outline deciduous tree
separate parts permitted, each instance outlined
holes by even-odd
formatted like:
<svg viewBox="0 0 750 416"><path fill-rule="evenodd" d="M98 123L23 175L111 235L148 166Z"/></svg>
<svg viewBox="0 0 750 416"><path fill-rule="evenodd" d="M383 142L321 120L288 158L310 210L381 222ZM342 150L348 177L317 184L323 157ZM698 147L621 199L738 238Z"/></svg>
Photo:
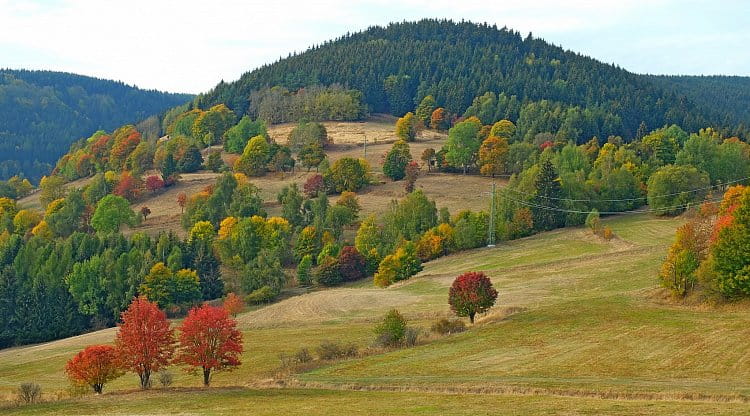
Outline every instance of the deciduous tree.
<svg viewBox="0 0 750 416"><path fill-rule="evenodd" d="M489 278L483 272L466 272L455 279L449 291L449 304L456 315L461 316L468 316L471 323L474 323L475 314L485 312L491 308L494 304L498 294L494 288Z"/></svg>
<svg viewBox="0 0 750 416"><path fill-rule="evenodd" d="M105 384L119 377L123 374L120 365L118 353L115 347L108 345L96 345L89 346L77 354L67 362L65 370L70 380L74 383L90 386L96 394L101 394Z"/></svg>

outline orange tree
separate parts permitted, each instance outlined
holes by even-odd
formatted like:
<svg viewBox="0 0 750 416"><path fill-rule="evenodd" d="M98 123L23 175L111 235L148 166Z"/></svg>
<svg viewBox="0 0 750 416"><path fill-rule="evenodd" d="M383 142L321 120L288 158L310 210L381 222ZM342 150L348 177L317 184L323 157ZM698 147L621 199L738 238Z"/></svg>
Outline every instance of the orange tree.
<svg viewBox="0 0 750 416"><path fill-rule="evenodd" d="M212 371L226 370L241 365L240 356L243 350L242 335L236 327L236 321L230 317L226 309L205 304L191 309L180 327L180 334L179 339L180 351L176 360L191 367L190 371L195 371L199 368L202 369L204 386L209 386Z"/></svg>
<svg viewBox="0 0 750 416"><path fill-rule="evenodd" d="M122 313L121 317L122 321L116 336L116 345L120 355L123 368L134 372L139 376L141 388L146 389L150 387L150 375L154 372L169 365L174 353L175 345L174 332L171 328L164 312L154 303L142 296L134 299L127 310Z"/></svg>
<svg viewBox="0 0 750 416"><path fill-rule="evenodd" d="M65 370L71 381L77 384L87 385L91 386L95 393L101 394L106 383L119 377L123 374L120 368L119 363L117 350L113 346L107 345L96 345L86 347L67 362Z"/></svg>
<svg viewBox="0 0 750 416"><path fill-rule="evenodd" d="M449 304L456 315L461 316L468 316L471 323L474 323L474 318L476 314L485 312L491 308L494 304L498 294L494 288L489 278L483 272L466 272L455 279L449 291Z"/></svg>

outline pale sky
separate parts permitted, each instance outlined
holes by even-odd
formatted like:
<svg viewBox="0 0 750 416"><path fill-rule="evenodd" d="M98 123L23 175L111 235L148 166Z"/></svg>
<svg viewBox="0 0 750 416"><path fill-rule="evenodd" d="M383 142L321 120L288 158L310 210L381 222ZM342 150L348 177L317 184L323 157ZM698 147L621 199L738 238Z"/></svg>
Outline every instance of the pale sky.
<svg viewBox="0 0 750 416"><path fill-rule="evenodd" d="M390 1L320 0L316 1L168 0L0 0L0 68L50 69L118 80L144 88L194 93L207 91L221 80L232 81L245 72L307 47L344 34L391 22L432 17L493 23L539 37L560 46L639 73L750 75L750 1L644 0L571 0L563 1L541 0L432 0Z"/></svg>

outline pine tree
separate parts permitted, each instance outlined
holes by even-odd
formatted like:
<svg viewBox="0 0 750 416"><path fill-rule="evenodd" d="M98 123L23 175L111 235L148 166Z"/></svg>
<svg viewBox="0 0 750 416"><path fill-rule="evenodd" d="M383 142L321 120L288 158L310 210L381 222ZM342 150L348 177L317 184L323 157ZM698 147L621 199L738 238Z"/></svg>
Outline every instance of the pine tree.
<svg viewBox="0 0 750 416"><path fill-rule="evenodd" d="M533 217L533 222L536 229L546 231L558 228L564 225L565 217L564 213L560 211L561 207L561 185L557 174L551 161L549 159L542 162L535 184L536 193L533 202L534 206L532 207Z"/></svg>

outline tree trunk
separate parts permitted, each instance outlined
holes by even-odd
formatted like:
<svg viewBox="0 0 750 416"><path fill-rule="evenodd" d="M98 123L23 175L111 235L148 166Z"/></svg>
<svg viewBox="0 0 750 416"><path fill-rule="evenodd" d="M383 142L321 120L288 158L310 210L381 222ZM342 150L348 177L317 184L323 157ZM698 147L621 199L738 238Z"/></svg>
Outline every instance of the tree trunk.
<svg viewBox="0 0 750 416"><path fill-rule="evenodd" d="M103 384L99 383L95 383L92 387L96 394L101 394L103 389Z"/></svg>
<svg viewBox="0 0 750 416"><path fill-rule="evenodd" d="M210 375L211 369L209 368L204 367L203 370L203 382L205 387L208 387L210 383Z"/></svg>
<svg viewBox="0 0 750 416"><path fill-rule="evenodd" d="M472 324L474 324L475 313L473 312L472 311L469 315L471 325Z"/></svg>
<svg viewBox="0 0 750 416"><path fill-rule="evenodd" d="M149 384L150 376L150 372L149 370L145 370L142 374L138 375L140 376L141 387L144 391L145 390L150 388L150 382Z"/></svg>

